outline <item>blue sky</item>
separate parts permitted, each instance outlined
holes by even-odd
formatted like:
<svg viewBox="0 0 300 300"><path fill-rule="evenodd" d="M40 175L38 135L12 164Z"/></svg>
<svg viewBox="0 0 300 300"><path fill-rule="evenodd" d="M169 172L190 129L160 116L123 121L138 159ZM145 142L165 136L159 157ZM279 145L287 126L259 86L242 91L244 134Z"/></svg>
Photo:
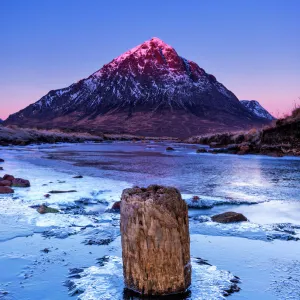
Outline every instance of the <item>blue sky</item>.
<svg viewBox="0 0 300 300"><path fill-rule="evenodd" d="M1 40L0 55L0 118L5 118L10 114L36 101L50 90L65 87L89 75L125 51L155 36L160 38L175 48L180 55L197 63L231 90L241 99L255 99L276 115L288 112L300 95L300 0L271 1L267 0L205 0L191 0L187 1L171 0L150 1L82 0L0 0L0 36Z"/></svg>

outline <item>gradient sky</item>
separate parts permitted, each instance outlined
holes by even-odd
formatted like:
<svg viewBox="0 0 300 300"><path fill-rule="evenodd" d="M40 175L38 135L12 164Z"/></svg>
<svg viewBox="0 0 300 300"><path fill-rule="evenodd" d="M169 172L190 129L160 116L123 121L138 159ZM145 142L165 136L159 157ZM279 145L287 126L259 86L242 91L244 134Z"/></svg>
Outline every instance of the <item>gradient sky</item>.
<svg viewBox="0 0 300 300"><path fill-rule="evenodd" d="M197 63L209 73L213 74L240 99L256 99L276 116L289 112L300 96L300 0L187 0L143 0L28 0L0 0L0 118L4 118L13 113L38 100L50 90L65 87L88 76L118 55L152 37L157 36L174 47L180 55Z"/></svg>

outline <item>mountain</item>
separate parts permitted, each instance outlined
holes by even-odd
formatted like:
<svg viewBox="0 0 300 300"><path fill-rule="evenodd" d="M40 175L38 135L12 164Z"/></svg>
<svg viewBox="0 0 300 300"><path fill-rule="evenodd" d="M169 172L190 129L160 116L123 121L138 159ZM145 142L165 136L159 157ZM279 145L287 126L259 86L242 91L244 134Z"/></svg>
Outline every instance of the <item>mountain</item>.
<svg viewBox="0 0 300 300"><path fill-rule="evenodd" d="M185 137L197 134L229 130L238 130L260 125L266 121L256 116L242 105L233 93L226 88L212 75L207 73L194 62L179 56L173 48L157 38L153 38L119 56L85 79L80 80L66 88L51 91L35 103L12 115L4 123L30 127L34 126L45 128L67 128L114 133L127 133L151 136L164 136Z"/></svg>
<svg viewBox="0 0 300 300"><path fill-rule="evenodd" d="M258 101L254 100L241 100L240 102L251 112L258 117L266 120L271 121L275 119L266 109L262 107Z"/></svg>

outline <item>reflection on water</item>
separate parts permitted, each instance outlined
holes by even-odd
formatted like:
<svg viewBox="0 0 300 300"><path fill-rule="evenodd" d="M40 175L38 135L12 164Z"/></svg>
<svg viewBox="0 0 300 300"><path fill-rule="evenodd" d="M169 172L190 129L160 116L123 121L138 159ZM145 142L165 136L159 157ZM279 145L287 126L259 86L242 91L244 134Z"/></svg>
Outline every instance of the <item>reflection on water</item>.
<svg viewBox="0 0 300 300"><path fill-rule="evenodd" d="M129 182L135 185L145 186L157 183L176 186L183 193L197 194L214 197L232 198L238 200L254 200L258 197L261 201L274 200L300 200L300 195L298 191L298 184L300 180L300 160L289 158L272 158L264 156L249 156L201 154L195 154L195 145L172 145L176 151L172 152L164 151L168 144L148 144L153 148L149 148L147 144L139 143L124 143L120 143L89 145L77 145L74 152L74 146L61 146L44 151L53 158L61 159L88 169L90 173L98 176Z"/></svg>

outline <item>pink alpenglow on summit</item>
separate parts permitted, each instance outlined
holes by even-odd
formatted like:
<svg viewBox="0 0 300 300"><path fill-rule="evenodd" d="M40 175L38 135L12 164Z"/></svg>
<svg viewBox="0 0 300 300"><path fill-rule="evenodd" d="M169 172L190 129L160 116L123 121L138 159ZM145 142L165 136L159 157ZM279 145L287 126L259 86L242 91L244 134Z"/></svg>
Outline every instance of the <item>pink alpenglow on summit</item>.
<svg viewBox="0 0 300 300"><path fill-rule="evenodd" d="M37 102L14 114L9 117L5 124L15 124L25 126L37 126L47 128L57 127L90 130L108 133L127 133L139 135L185 137L211 132L243 129L264 124L270 121L256 115L239 102L236 96L217 80L214 75L209 74L195 63L180 56L174 48L157 38L153 38L117 57L87 78L79 81L66 88L51 91Z"/></svg>

